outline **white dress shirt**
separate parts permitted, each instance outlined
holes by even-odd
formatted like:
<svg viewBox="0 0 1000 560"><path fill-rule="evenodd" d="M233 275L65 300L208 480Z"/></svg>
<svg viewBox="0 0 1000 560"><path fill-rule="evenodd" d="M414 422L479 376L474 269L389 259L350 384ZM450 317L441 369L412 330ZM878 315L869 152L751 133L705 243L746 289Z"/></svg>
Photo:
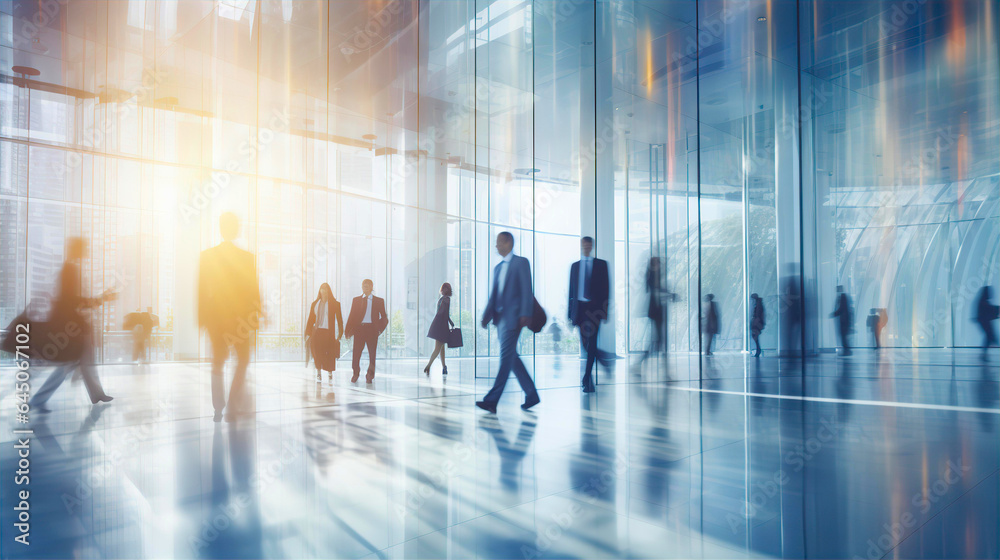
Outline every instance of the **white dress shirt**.
<svg viewBox="0 0 1000 560"><path fill-rule="evenodd" d="M315 329L329 329L328 310L328 304L321 299L316 304L316 318Z"/></svg>
<svg viewBox="0 0 1000 560"><path fill-rule="evenodd" d="M586 296L585 288L586 284L586 280L592 272L593 262L593 257L583 256L580 260L579 274L578 293L577 300L583 302L591 301Z"/></svg>
<svg viewBox="0 0 1000 560"><path fill-rule="evenodd" d="M365 315L362 321L363 324L368 324L372 323L372 304L373 294L369 294L368 296L361 296L367 299L367 306L366 310Z"/></svg>
<svg viewBox="0 0 1000 560"><path fill-rule="evenodd" d="M506 279L510 263L514 256L512 251L502 258L497 274L498 290L498 296L503 293Z"/></svg>

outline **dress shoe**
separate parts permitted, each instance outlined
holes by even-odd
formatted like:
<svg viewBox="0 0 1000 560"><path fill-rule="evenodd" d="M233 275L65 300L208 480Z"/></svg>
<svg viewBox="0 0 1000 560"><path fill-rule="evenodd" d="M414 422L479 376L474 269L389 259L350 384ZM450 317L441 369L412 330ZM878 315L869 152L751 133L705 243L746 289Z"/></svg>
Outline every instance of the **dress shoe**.
<svg viewBox="0 0 1000 560"><path fill-rule="evenodd" d="M592 393L596 391L596 390L594 386L590 386L588 387L584 387L583 390L584 393Z"/></svg>
<svg viewBox="0 0 1000 560"><path fill-rule="evenodd" d="M355 371L352 376L351 381L352 383L357 382L358 379L360 374L358 371Z"/></svg>
<svg viewBox="0 0 1000 560"><path fill-rule="evenodd" d="M528 410L540 402L540 398L536 395L532 398L526 399L525 403L520 406L524 410Z"/></svg>
<svg viewBox="0 0 1000 560"><path fill-rule="evenodd" d="M104 396L99 397L96 399L91 399L93 404L97 404L99 402L109 402L113 400L113 397L106 395L102 395Z"/></svg>
<svg viewBox="0 0 1000 560"><path fill-rule="evenodd" d="M476 406L491 413L496 414L496 404L494 403L483 401L477 401Z"/></svg>

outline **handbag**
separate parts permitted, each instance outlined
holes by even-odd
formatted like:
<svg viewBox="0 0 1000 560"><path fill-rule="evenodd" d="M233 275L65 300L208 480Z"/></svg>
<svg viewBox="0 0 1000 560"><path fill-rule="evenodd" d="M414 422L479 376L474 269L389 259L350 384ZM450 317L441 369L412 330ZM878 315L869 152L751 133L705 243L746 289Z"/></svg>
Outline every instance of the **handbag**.
<svg viewBox="0 0 1000 560"><path fill-rule="evenodd" d="M463 337L461 329L457 327L450 329L447 344L448 348L460 348L464 345L463 341Z"/></svg>
<svg viewBox="0 0 1000 560"><path fill-rule="evenodd" d="M22 354L32 358L36 357L34 350L35 344L30 344L38 330L39 322L33 322L28 319L27 310L25 310L13 320L6 328L2 342L2 351L15 354L18 346L29 346L26 348L22 348ZM17 335L27 333L27 337L22 336L23 341L26 337L29 344L18 344L17 339ZM36 326L35 333L30 330L31 326ZM26 328L20 328L23 324Z"/></svg>
<svg viewBox="0 0 1000 560"><path fill-rule="evenodd" d="M533 312L528 327L533 333L539 333L544 327L547 321L547 315L544 309L542 308L537 300L533 298Z"/></svg>

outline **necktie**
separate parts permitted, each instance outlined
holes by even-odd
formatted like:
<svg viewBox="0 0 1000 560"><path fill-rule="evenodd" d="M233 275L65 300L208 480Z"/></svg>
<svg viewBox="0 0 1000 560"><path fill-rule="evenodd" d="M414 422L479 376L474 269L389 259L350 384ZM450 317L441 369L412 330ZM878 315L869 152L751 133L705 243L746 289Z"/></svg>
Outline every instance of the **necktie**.
<svg viewBox="0 0 1000 560"><path fill-rule="evenodd" d="M590 299L591 267L590 259L585 259L584 268L584 292L583 297L588 300Z"/></svg>

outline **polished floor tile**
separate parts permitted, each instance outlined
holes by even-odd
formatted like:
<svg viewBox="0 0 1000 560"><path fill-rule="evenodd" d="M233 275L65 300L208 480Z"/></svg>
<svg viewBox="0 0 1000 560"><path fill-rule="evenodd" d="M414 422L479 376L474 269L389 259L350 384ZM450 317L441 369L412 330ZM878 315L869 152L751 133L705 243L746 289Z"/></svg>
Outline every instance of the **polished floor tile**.
<svg viewBox="0 0 1000 560"><path fill-rule="evenodd" d="M472 406L488 389L496 360L451 360L448 376L424 376L416 360L385 361L373 385L351 384L343 371L319 382L300 364L255 364L250 371L255 417L232 423L213 423L207 364L103 365L100 372L113 403L91 406L80 383L67 382L52 399L52 414L31 416L31 547L15 544L6 532L15 520L10 506L2 511L4 558L851 558L1000 558L1000 390L997 361L982 363L974 352L906 350L796 360L721 354L707 360L685 354L646 361L621 358L613 370L602 372L597 393L585 396L579 389L579 360L543 356L531 361L543 402L529 413L518 407L524 396L512 378L495 417ZM4 434L0 458L5 480L16 468L12 434ZM5 394L0 420L14 426L13 397ZM15 486L7 480L2 487L4 505L13 503Z"/></svg>

